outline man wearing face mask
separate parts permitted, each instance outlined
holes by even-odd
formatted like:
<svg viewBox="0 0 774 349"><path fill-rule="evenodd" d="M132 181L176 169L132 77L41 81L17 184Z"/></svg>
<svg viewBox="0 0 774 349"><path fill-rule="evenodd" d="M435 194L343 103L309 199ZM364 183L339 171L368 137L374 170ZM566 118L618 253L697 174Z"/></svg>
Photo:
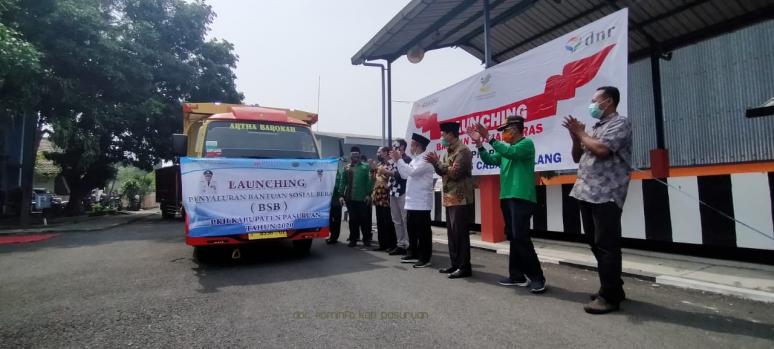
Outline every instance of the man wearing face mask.
<svg viewBox="0 0 774 349"><path fill-rule="evenodd" d="M599 291L591 296L593 301L584 306L585 312L593 314L602 314L618 310L620 302L625 299L621 274L622 265L621 246L621 218L623 205L628 191L632 140L631 124L627 118L618 114L616 109L620 99L620 92L616 87L605 86L598 89L594 95L589 110L591 117L599 120L593 127L590 135L585 130L585 124L571 116L566 117L562 126L568 129L573 143L572 150L573 160L579 164L576 182L569 195L579 200L583 227L594 255L598 263L598 272L601 285Z"/></svg>
<svg viewBox="0 0 774 349"><path fill-rule="evenodd" d="M500 195L501 207L505 223L506 235L510 243L509 268L509 277L498 282L505 286L527 286L532 293L541 293L545 291L545 278L533 244L530 237L530 220L537 202L536 197L534 167L535 161L535 148L531 139L524 137L524 118L514 115L507 118L507 123L497 129L502 132L503 143L489 135L488 129L480 123L468 129L468 133L477 146L482 161L486 164L500 166ZM487 139L495 152L490 154L482 144Z"/></svg>
<svg viewBox="0 0 774 349"><path fill-rule="evenodd" d="M428 162L432 164L437 174L442 177L442 201L446 211L447 234L448 238L451 263L450 267L438 271L447 274L449 279L454 279L472 276L472 268L470 262L470 246L469 227L471 223L470 206L474 204L474 187L472 175L472 154L468 147L460 141L459 136L460 124L456 122L446 122L440 124L441 134L441 144L447 147L447 153L442 162L436 153L431 152L425 157Z"/></svg>
<svg viewBox="0 0 774 349"><path fill-rule="evenodd" d="M370 247L372 238L370 220L370 205L372 188L373 184L371 180L369 165L361 161L360 149L357 147L351 147L350 163L345 167L340 186L345 194L341 199L342 204L346 205L349 215L349 247L355 247L362 231L363 246Z"/></svg>
<svg viewBox="0 0 774 349"><path fill-rule="evenodd" d="M407 230L407 212L405 208L406 196L407 179L400 174L397 170L397 165L395 161L391 160L387 173L390 178L390 208L392 212L392 219L395 227L396 235L397 247L388 254L393 255L406 255L410 247ZM393 151L397 151L403 154L401 159L407 164L411 162L412 158L405 154L407 146L407 142L402 139L398 139L393 142Z"/></svg>

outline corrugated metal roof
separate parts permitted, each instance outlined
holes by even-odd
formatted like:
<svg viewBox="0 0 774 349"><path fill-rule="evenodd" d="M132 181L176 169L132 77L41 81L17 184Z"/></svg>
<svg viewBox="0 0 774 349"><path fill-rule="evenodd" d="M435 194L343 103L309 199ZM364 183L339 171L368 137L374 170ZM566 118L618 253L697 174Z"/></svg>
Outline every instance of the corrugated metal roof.
<svg viewBox="0 0 774 349"><path fill-rule="evenodd" d="M629 45L631 61L650 55L655 49L672 50L711 37L765 20L774 18L774 2L767 0L686 0L678 1L656 0L541 0L490 0L491 35L490 40L493 62L501 62L542 44L624 7L628 7L630 12ZM428 50L455 46L460 47L478 58L483 58L483 0L414 0L403 9L358 52L352 58L352 64L360 64L368 60L384 59L392 61L403 55L412 47L418 46Z"/></svg>

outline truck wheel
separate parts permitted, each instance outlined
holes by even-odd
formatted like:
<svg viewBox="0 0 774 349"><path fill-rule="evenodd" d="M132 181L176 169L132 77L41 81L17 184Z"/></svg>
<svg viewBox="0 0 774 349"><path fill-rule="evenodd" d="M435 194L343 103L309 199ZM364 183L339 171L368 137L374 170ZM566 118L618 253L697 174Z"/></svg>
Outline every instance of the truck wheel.
<svg viewBox="0 0 774 349"><path fill-rule="evenodd" d="M312 244L313 239L308 239L304 240L294 240L292 241L294 250L295 250L296 254L303 256L309 254Z"/></svg>
<svg viewBox="0 0 774 349"><path fill-rule="evenodd" d="M194 246L193 255L193 259L201 263L207 263L212 261L213 253L213 248L206 246Z"/></svg>

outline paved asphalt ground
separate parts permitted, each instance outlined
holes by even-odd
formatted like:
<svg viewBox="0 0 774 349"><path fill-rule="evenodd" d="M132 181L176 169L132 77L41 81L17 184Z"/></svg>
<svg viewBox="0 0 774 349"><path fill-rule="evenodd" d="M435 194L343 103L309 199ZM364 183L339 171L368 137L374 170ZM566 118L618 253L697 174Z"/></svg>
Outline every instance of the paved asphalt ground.
<svg viewBox="0 0 774 349"><path fill-rule="evenodd" d="M330 247L317 240L309 257L293 257L289 245L272 245L247 251L241 262L225 260L204 265L192 260L192 248L185 245L181 236L182 224L154 218L104 231L63 234L48 241L29 244L0 246L0 348L32 347L253 347L257 348L324 347L500 348L504 347L577 348L774 348L774 305L667 287L627 278L625 287L629 298L619 313L601 316L586 315L581 308L597 285L596 273L564 266L544 265L550 288L544 295L531 295L524 289L503 287L495 284L507 267L507 257L473 249L474 278L450 281L436 271L447 263L446 245L435 245L434 268L416 270L383 253L350 248L341 243Z"/></svg>

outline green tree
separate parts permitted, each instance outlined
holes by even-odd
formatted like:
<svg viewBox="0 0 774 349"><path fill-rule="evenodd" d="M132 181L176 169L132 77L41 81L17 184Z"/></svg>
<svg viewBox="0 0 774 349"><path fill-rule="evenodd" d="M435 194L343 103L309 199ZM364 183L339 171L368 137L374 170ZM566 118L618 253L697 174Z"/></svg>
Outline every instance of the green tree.
<svg viewBox="0 0 774 349"><path fill-rule="evenodd" d="M40 53L41 74L28 84L37 93L31 106L32 113L38 116L40 126L51 125L53 131L51 139L63 152L48 155L60 168L71 189L70 212L79 212L81 200L93 187L100 187L116 175L114 163L125 163L149 170L158 160L171 158L170 135L181 128L181 102L186 101L214 101L240 103L244 97L235 88L233 71L237 60L230 42L204 39L215 14L203 1L188 2L179 0L20 0L1 14L3 23L14 23L15 30L26 38Z"/></svg>
<svg viewBox="0 0 774 349"><path fill-rule="evenodd" d="M149 172L133 166L122 166L117 169L117 173L115 181L115 187L118 188L123 195L128 195L124 190L126 183L134 182L133 186L136 186L136 190L131 195L137 194L144 196L153 191L155 187L155 176L153 172Z"/></svg>
<svg viewBox="0 0 774 349"><path fill-rule="evenodd" d="M36 90L34 82L42 72L40 63L41 53L17 30L16 23L5 20L6 15L19 10L17 0L0 0L0 125L15 127L23 126L21 131L27 139L34 140L25 145L24 150L26 154L36 153L35 145L39 142L42 133L36 130L34 106L36 102ZM23 208L29 207L31 199L33 171L35 159L27 155L22 164L21 199L19 203L20 211L20 223L25 224L29 222L29 211Z"/></svg>
<svg viewBox="0 0 774 349"><path fill-rule="evenodd" d="M0 90L4 87L7 82L11 83L11 87L19 87L18 83L22 81L30 78L40 70L40 52L30 43L12 26L6 25L3 20L0 24ZM0 0L0 19L7 13L19 10L18 5L16 0ZM5 99L7 93L13 92L10 90L3 90L4 106L8 106L4 103L10 102L11 98Z"/></svg>

